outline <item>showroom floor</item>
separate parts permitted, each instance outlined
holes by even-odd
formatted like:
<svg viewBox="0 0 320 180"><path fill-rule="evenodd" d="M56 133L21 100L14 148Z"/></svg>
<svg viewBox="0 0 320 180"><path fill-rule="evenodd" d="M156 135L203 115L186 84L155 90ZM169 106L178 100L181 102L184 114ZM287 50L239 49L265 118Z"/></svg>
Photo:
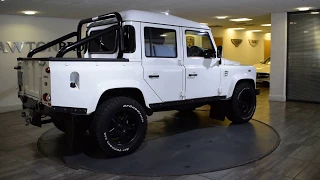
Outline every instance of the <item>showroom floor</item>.
<svg viewBox="0 0 320 180"><path fill-rule="evenodd" d="M32 126L25 126L23 120L20 116L21 111L0 114L0 179L102 179L114 180L123 179L157 179L161 180L166 179L170 180L177 179L197 179L201 180L210 179L257 179L261 180L278 179L320 179L320 123L319 119L320 113L320 106L317 104L313 104L289 102L285 103L268 101L268 88L262 87L261 95L258 96L258 105L254 118L270 125L277 130L281 138L281 142L278 148L268 156L259 161L235 168L221 171L194 175L163 177L136 177L102 174L79 169L72 169L48 159L41 154L37 148L37 140L46 131L54 127L52 124L47 124L40 128ZM157 117L165 115L162 113L157 113L150 119L157 119Z"/></svg>

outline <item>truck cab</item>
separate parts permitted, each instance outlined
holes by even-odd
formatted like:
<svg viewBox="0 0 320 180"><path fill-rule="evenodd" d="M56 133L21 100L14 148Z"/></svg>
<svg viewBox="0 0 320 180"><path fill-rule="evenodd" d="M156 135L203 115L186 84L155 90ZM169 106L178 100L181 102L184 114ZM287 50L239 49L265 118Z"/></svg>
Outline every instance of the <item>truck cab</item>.
<svg viewBox="0 0 320 180"><path fill-rule="evenodd" d="M259 93L256 89L256 72L254 66L244 66L239 63L222 58L222 48L215 45L214 38L208 26L179 17L157 13L133 10L117 12L86 19L80 21L76 32L73 32L31 51L26 58L18 58L18 64L15 68L18 72L19 96L27 112L23 114L27 122L40 127L43 122L40 118L44 115L49 116L58 129L66 132L82 134L87 131L96 138L102 150L108 155L115 157L129 154L135 151L143 141L146 133L147 125L147 116L158 111L176 110L192 112L195 108L205 105L211 105L210 118L222 120L226 117L235 123L248 122L253 116L256 106L256 97ZM61 49L55 57L33 58L33 55L43 50L74 36L78 37L77 41ZM69 58L63 57L70 52L76 53L77 58ZM86 25L86 32L83 38L82 25Z"/></svg>

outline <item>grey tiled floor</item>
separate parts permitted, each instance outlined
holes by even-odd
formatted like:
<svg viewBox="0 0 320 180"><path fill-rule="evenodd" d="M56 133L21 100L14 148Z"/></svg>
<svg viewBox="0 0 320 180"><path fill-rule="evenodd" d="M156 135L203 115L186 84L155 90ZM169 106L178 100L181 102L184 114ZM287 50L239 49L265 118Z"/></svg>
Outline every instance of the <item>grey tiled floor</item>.
<svg viewBox="0 0 320 180"><path fill-rule="evenodd" d="M133 179L144 180L199 180L218 179L227 180L240 179L247 180L251 179L256 180L288 180L292 179L309 180L320 180L320 105L313 104L289 102L285 103L268 101L268 90L263 87L262 94L258 96L258 105L254 118L266 123L275 128L281 136L281 142L278 148L270 155L258 161L239 167L216 172L183 176L161 177L139 177L121 176L97 173L80 169L72 169L48 159L43 156L37 149L37 140L44 132L54 127L52 124L47 124L40 128L29 126L25 126L19 111L0 114L0 179L20 180L21 179L34 179L38 180L49 179L89 179L96 180L100 179L115 180L129 180ZM149 118L153 121L161 116L165 116L165 112L155 114L155 115Z"/></svg>

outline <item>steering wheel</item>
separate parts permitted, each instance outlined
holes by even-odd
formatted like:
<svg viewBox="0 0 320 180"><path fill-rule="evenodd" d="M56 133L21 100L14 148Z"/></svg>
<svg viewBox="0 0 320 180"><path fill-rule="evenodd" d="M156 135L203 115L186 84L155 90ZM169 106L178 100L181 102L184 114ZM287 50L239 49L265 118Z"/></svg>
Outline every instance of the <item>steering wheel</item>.
<svg viewBox="0 0 320 180"><path fill-rule="evenodd" d="M204 53L203 49L197 46L192 46L188 49L188 53L187 53L189 57L192 56L198 56L202 57L203 55L203 51Z"/></svg>

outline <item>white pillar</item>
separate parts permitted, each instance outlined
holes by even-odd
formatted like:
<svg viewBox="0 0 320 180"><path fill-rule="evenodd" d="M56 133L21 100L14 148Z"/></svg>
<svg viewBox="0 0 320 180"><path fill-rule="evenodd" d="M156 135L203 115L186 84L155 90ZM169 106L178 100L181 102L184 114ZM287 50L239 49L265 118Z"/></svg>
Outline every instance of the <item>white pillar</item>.
<svg viewBox="0 0 320 180"><path fill-rule="evenodd" d="M271 59L270 82L270 89L269 100L272 101L282 101L282 102L286 101L286 87L287 53L287 12L282 12L280 13L272 13L271 16Z"/></svg>

